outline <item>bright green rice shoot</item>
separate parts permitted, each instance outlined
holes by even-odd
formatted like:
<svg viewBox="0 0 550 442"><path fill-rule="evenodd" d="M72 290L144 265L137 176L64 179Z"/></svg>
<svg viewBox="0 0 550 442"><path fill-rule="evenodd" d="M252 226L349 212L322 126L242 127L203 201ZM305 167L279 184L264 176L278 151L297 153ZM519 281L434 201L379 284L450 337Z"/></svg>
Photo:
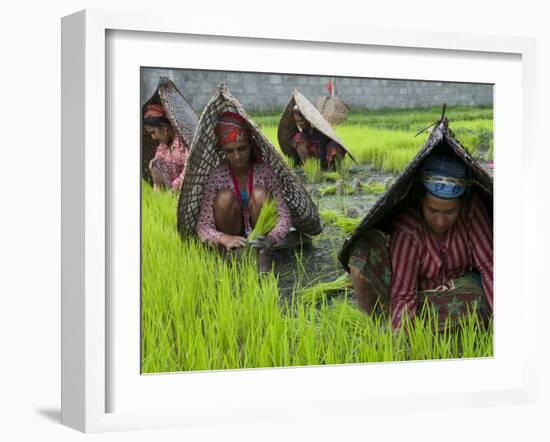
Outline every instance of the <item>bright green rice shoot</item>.
<svg viewBox="0 0 550 442"><path fill-rule="evenodd" d="M322 174L320 165L320 161L316 158L307 158L302 166L306 176L308 182L312 184L312 183L316 183L320 181Z"/></svg>
<svg viewBox="0 0 550 442"><path fill-rule="evenodd" d="M386 185L380 182L372 182L368 184L364 184L360 187L367 193L372 194L381 194L385 192L386 190Z"/></svg>
<svg viewBox="0 0 550 442"><path fill-rule="evenodd" d="M268 234L277 224L279 220L279 216L278 209L276 201L272 198L268 198L263 204L259 215L254 228L248 237L251 240L253 240L260 236L264 236Z"/></svg>
<svg viewBox="0 0 550 442"><path fill-rule="evenodd" d="M352 195L355 193L355 189L347 182L343 182L340 186L335 185L337 184L332 184L324 187L319 190L322 196L333 195L340 193L344 195Z"/></svg>
<svg viewBox="0 0 550 442"><path fill-rule="evenodd" d="M345 234L350 234L354 231L361 220L359 219L347 217L331 209L321 209L320 212L321 217L324 223L334 225L338 227L343 230Z"/></svg>
<svg viewBox="0 0 550 442"><path fill-rule="evenodd" d="M330 181L336 181L342 177L338 171L328 172L326 172L326 171L322 173L322 176L325 180Z"/></svg>
<svg viewBox="0 0 550 442"><path fill-rule="evenodd" d="M323 301L325 301L330 294L350 294L353 289L351 279L348 273L343 273L341 276L332 281L318 283L303 289L299 292L299 296L302 302L318 304Z"/></svg>

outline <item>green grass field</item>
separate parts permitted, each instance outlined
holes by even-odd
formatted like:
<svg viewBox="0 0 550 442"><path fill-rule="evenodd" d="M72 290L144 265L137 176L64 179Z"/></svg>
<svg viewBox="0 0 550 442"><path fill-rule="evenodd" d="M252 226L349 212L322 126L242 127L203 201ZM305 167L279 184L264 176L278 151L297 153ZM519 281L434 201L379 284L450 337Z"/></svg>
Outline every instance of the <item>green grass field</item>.
<svg viewBox="0 0 550 442"><path fill-rule="evenodd" d="M418 132L437 120L441 115L441 108L393 110L359 111L351 112L344 124L335 127L336 133L358 162L362 164L369 163L384 171L398 172L404 168L422 147L429 135L427 131L415 136ZM445 114L449 121L449 125L463 145L474 155L488 153L492 145L493 125L493 113L491 107L448 107ZM254 120L274 145L279 148L277 137L277 127L280 115L275 113L251 114Z"/></svg>
<svg viewBox="0 0 550 442"><path fill-rule="evenodd" d="M300 276L306 270L298 268L293 295L282 298L275 273L259 274L254 255L248 251L238 259L229 259L194 239L181 240L176 231L176 196L166 192L153 192L149 184L142 182L142 368L143 373L334 364L493 356L492 324L482 328L474 316L466 318L460 331L453 333L432 333L432 324L437 318L416 317L408 333L393 334L385 316L369 316L361 312L354 303L348 277L344 275L322 285L308 286ZM371 164L382 170L396 172L401 171L423 145L429 133L414 134L439 118L441 108L415 110L352 111L346 123L334 128L360 164ZM492 153L492 108L450 107L446 114L457 137L473 153ZM350 165L348 161L340 172L320 172L315 165L308 165L305 175L309 183L324 180L323 189L329 194L330 182L348 177ZM254 120L277 148L278 113L252 114ZM359 220L348 218L330 209L322 212L326 224L340 228L341 236L349 235ZM380 183L372 183L369 192L379 194L385 190Z"/></svg>
<svg viewBox="0 0 550 442"><path fill-rule="evenodd" d="M142 372L151 373L201 370L293 366L493 356L492 327L482 328L473 317L466 319L461 332L433 334L429 321L416 318L408 333L393 334L384 316L371 317L360 312L349 299L349 287L331 302L327 302L326 289L313 287L303 288L297 280L295 295L281 302L275 274L269 273L259 276L254 255L247 252L241 258L229 260L193 238L182 242L176 231L175 219L176 197L168 192L154 192L145 181L142 188Z"/></svg>

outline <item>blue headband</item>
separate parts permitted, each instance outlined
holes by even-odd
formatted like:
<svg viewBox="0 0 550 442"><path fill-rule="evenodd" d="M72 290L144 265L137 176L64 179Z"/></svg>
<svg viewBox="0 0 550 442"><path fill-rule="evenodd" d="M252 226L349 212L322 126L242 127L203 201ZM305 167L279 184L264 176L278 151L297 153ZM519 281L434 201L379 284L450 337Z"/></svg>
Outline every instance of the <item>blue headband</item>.
<svg viewBox="0 0 550 442"><path fill-rule="evenodd" d="M466 178L466 169L463 163L457 159L439 155L434 155L426 159L422 167L420 174L420 179L427 190L435 197L446 199L452 199L457 198L464 194L466 189L469 184Z"/></svg>

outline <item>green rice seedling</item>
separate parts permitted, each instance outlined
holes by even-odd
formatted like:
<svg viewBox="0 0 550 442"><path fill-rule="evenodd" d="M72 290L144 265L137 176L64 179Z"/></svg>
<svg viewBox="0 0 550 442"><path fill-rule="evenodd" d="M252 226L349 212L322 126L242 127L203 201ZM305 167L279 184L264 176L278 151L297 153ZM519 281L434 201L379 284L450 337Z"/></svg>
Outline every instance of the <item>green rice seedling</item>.
<svg viewBox="0 0 550 442"><path fill-rule="evenodd" d="M386 190L386 185L380 182L372 182L368 184L362 184L361 187L366 193L373 194L381 194L385 192Z"/></svg>
<svg viewBox="0 0 550 442"><path fill-rule="evenodd" d="M337 190L336 185L329 185L319 190L321 195L324 196L331 195L335 195Z"/></svg>
<svg viewBox="0 0 550 442"><path fill-rule="evenodd" d="M396 149L413 148L419 149L427 135L420 135L416 138L414 131L398 131L359 126L344 126L339 129L339 134L346 145L351 151L353 155L359 163L369 162L377 167L377 163L381 163L386 156Z"/></svg>
<svg viewBox="0 0 550 442"><path fill-rule="evenodd" d="M319 160L315 158L307 158L302 167L305 173L308 182L312 184L320 181L322 175Z"/></svg>
<svg viewBox="0 0 550 442"><path fill-rule="evenodd" d="M296 289L296 287L301 287L304 281L307 276L307 271L304 262L303 250L300 246L294 253L296 265L296 281L294 285Z"/></svg>
<svg viewBox="0 0 550 442"><path fill-rule="evenodd" d="M348 235L354 232L361 220L342 216L340 216L336 221L334 224L341 229Z"/></svg>
<svg viewBox="0 0 550 442"><path fill-rule="evenodd" d="M340 185L336 184L330 185L324 187L319 190L321 195L321 196L334 195L338 193L343 196L349 195L353 195L355 193L355 189L347 182L340 182Z"/></svg>
<svg viewBox="0 0 550 442"><path fill-rule="evenodd" d="M263 130L267 127L272 127L276 129L278 125L279 121L281 117L281 111L275 111L257 112L250 112L249 115L258 126Z"/></svg>
<svg viewBox="0 0 550 442"><path fill-rule="evenodd" d="M441 117L441 107L432 107L430 108L402 109L355 110L349 113L346 124L353 125L363 125L381 129L400 130L408 130L417 131L431 123L437 120ZM491 106L447 106L446 115L454 126L455 122L462 120L493 119L493 111Z"/></svg>
<svg viewBox="0 0 550 442"><path fill-rule="evenodd" d="M345 196L353 195L356 191L354 187L346 181L342 181L341 180L340 185L337 189L340 195Z"/></svg>
<svg viewBox="0 0 550 442"><path fill-rule="evenodd" d="M333 210L329 209L321 209L320 214L323 221L327 224L331 224L336 226L343 230L347 234L352 233L356 228L360 221L359 219L352 218L341 215L337 212Z"/></svg>
<svg viewBox="0 0 550 442"><path fill-rule="evenodd" d="M341 172L336 171L330 172L326 172L326 171L322 173L322 177L326 180L331 181L336 181L341 178L340 173Z"/></svg>
<svg viewBox="0 0 550 442"><path fill-rule="evenodd" d="M405 148L397 150L394 150L383 158L381 161L379 168L386 171L395 172L401 172L410 162L413 158L418 152L419 148L416 146L412 148Z"/></svg>
<svg viewBox="0 0 550 442"><path fill-rule="evenodd" d="M350 155L346 155L339 164L338 167L339 172L342 178L342 179L347 180L351 177L350 176L351 169L354 163L353 162L349 156Z"/></svg>
<svg viewBox="0 0 550 442"><path fill-rule="evenodd" d="M454 132L458 135L462 131L478 132L485 131L493 132L494 126L492 115L491 114L491 118L484 118L486 119L478 118L470 120L459 120L450 122L450 126Z"/></svg>
<svg viewBox="0 0 550 442"><path fill-rule="evenodd" d="M327 296L337 293L342 294L348 294L352 289L352 284L351 279L348 273L344 273L333 281L319 283L305 288L299 292L300 301L307 303L318 303L324 300L326 300Z"/></svg>
<svg viewBox="0 0 550 442"><path fill-rule="evenodd" d="M334 224L338 218L339 216L338 212L335 211L330 209L321 209L320 212L321 217L324 223L329 224Z"/></svg>
<svg viewBox="0 0 550 442"><path fill-rule="evenodd" d="M248 237L251 241L261 236L266 236L277 224L279 220L279 216L277 204L275 200L269 197L263 204L254 228Z"/></svg>
<svg viewBox="0 0 550 442"><path fill-rule="evenodd" d="M492 327L490 327L490 335L486 330L486 326L476 313L476 308L474 307L473 311L468 311L468 314L459 318L460 339L461 351L460 357L476 357L480 355L487 356L492 356L493 352L492 337Z"/></svg>

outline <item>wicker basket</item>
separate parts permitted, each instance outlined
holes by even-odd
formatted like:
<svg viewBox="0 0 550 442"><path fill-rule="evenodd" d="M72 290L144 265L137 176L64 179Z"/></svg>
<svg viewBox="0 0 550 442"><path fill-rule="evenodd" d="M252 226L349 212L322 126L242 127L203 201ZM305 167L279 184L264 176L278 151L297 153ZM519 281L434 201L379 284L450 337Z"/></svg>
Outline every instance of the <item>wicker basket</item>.
<svg viewBox="0 0 550 442"><path fill-rule="evenodd" d="M327 121L332 125L337 125L342 123L346 120L348 115L349 109L348 105L340 98L335 96L323 96L318 99L315 105L316 108Z"/></svg>
<svg viewBox="0 0 550 442"><path fill-rule="evenodd" d="M272 144L248 115L238 100L231 95L226 85L221 84L205 108L199 122L188 160L186 172L179 195L177 214L177 223L179 232L183 236L195 234L202 201L204 188L207 182L210 172L224 160L223 154L217 146L217 140L214 130L219 117L226 111L236 112L245 118L251 127L252 137L261 154L263 161L269 165L280 180L284 197L290 211L294 227L304 233L310 235L318 235L322 230L322 224L317 206L313 202L309 194L299 179L288 167L283 159Z"/></svg>
<svg viewBox="0 0 550 442"><path fill-rule="evenodd" d="M459 142L449 128L447 118L441 118L436 124L422 150L418 153L401 174L397 178L391 187L384 193L370 210L351 236L344 243L339 253L339 259L344 268L349 271L348 265L351 251L355 242L370 229L374 228L388 232L392 221L395 215L412 204L413 193L411 190L415 184L418 185L416 177L424 160L431 154L443 154L455 156L462 160L465 164L474 187L481 195L491 219L493 215L493 181L491 177L474 159Z"/></svg>
<svg viewBox="0 0 550 442"><path fill-rule="evenodd" d="M294 150L291 145L291 140L297 130L292 113L293 106L297 105L305 119L316 129L332 140L340 144L353 161L355 161L350 152L338 137L329 123L313 105L298 90L294 89L293 94L290 100L284 110L278 125L278 140L282 151L289 157L294 158Z"/></svg>
<svg viewBox="0 0 550 442"><path fill-rule="evenodd" d="M163 106L172 125L183 139L187 146L191 146L196 128L198 124L198 117L184 97L171 80L165 77L161 77L156 90L149 100L142 106L142 116L149 104L159 104ZM148 166L149 162L154 156L157 145L146 132L142 123L142 175L147 181L151 182L151 175Z"/></svg>

